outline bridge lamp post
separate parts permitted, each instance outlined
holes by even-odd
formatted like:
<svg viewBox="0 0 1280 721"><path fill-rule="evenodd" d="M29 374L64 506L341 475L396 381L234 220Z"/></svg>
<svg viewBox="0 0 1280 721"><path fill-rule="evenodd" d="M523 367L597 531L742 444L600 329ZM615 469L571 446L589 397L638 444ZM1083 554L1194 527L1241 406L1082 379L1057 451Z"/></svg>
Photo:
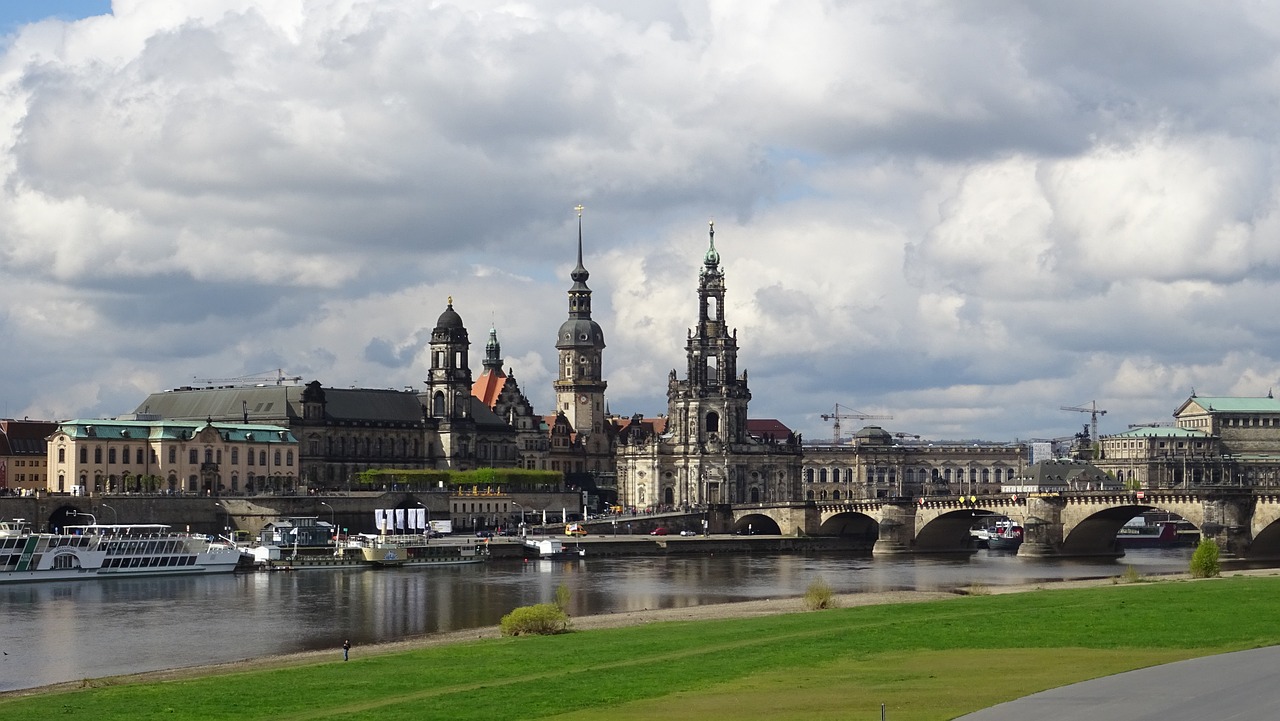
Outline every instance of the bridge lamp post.
<svg viewBox="0 0 1280 721"><path fill-rule="evenodd" d="M104 508L111 510L113 514L113 523L118 526L118 516L116 510L111 506L105 503L101 503L100 506Z"/></svg>
<svg viewBox="0 0 1280 721"><path fill-rule="evenodd" d="M336 525L336 510L329 504L320 500L319 505L328 507L331 512L331 524L333 531L333 537L335 548L336 549L338 542L338 528Z"/></svg>

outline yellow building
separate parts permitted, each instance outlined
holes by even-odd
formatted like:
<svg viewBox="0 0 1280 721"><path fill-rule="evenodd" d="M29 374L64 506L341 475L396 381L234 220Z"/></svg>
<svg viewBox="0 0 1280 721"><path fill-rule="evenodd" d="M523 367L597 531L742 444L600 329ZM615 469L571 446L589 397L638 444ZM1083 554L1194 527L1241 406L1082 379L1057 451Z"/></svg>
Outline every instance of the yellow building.
<svg viewBox="0 0 1280 721"><path fill-rule="evenodd" d="M46 439L57 428L55 423L43 421L0 419L0 494L26 495L47 487L47 462Z"/></svg>
<svg viewBox="0 0 1280 721"><path fill-rule="evenodd" d="M54 493L86 494L114 492L202 494L289 493L297 490L298 441L288 429L277 426L187 421L147 421L94 419L59 422L47 445L48 473L47 489Z"/></svg>

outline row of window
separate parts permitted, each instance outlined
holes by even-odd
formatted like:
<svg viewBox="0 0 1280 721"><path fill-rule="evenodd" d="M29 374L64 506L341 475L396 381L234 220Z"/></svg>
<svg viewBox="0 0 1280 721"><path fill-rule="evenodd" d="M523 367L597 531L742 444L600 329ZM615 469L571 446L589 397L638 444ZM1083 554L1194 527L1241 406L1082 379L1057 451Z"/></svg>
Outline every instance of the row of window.
<svg viewBox="0 0 1280 721"><path fill-rule="evenodd" d="M966 478L965 469L907 468L904 472L904 477L907 483L918 481L922 483L931 478L936 482L964 482ZM856 475L853 468L817 468L805 468L803 480L807 483L850 483L856 481ZM968 478L971 482L1000 483L1006 480L1012 480L1015 474L1014 469L990 468L970 469ZM883 467L867 468L868 480L882 480L896 478L896 469Z"/></svg>
<svg viewBox="0 0 1280 721"><path fill-rule="evenodd" d="M127 445L118 449L114 447L108 448L106 454L107 464L130 465L130 449ZM248 449L245 454L246 465L251 466L258 465L267 466L267 450ZM205 463L222 463L222 450L205 448L203 453ZM137 447L135 465L144 465L144 450L150 450L150 463L155 464L158 460L154 448L148 449ZM201 462L199 449L193 448L188 450L188 462L193 465ZM232 447L229 453L231 465L240 464L240 448ZM79 450L79 463L86 466L89 462L88 458L89 448L83 445ZM168 450L168 463L177 464L178 452L177 446L170 446ZM99 446L93 449L94 464L103 464L103 448ZM290 449L283 454L284 461L283 465L290 466L294 465L294 452ZM66 448L59 446L57 455L59 464L66 464ZM282 465L282 452L275 449L273 459L276 466ZM121 453L117 457L117 449Z"/></svg>

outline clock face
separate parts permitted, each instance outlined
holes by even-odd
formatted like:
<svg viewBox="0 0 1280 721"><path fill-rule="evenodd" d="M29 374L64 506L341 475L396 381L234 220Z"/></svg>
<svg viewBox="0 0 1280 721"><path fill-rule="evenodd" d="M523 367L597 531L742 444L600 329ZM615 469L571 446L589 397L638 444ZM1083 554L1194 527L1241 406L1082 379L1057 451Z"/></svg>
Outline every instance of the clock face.
<svg viewBox="0 0 1280 721"><path fill-rule="evenodd" d="M587 395L584 394L579 396L579 399L578 399L580 403L587 403L589 399Z"/></svg>

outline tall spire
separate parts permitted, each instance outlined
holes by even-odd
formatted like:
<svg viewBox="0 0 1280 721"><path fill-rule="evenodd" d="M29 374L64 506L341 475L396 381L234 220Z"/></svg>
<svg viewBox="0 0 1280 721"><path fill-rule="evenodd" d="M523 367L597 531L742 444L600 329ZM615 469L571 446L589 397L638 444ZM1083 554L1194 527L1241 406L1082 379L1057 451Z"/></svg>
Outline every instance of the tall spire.
<svg viewBox="0 0 1280 721"><path fill-rule="evenodd" d="M720 256L714 245L714 219L709 222L709 248L704 257L704 265L699 274L704 275L709 273L716 274L719 272L718 267L720 260Z"/></svg>
<svg viewBox="0 0 1280 721"><path fill-rule="evenodd" d="M589 277L589 273L585 268L583 261L582 218L583 206L580 204L575 207L577 213L578 227L577 252L577 264L571 274L571 279L578 284L584 284Z"/></svg>

